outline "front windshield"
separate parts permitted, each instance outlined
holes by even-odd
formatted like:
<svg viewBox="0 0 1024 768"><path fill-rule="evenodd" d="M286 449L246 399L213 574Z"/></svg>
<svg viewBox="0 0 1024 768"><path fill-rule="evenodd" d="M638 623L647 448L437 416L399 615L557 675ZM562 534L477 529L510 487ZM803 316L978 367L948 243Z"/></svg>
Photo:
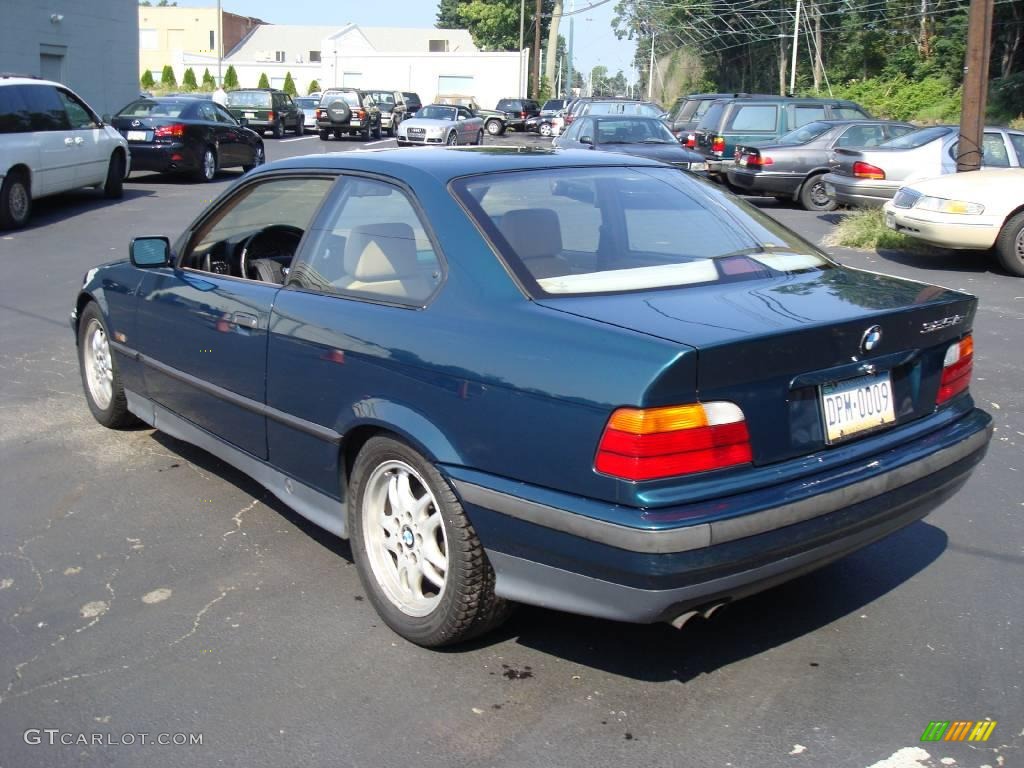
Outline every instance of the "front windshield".
<svg viewBox="0 0 1024 768"><path fill-rule="evenodd" d="M798 145L807 143L820 136L830 129L834 125L820 121L816 121L807 124L784 135L778 141L779 144L788 145Z"/></svg>
<svg viewBox="0 0 1024 768"><path fill-rule="evenodd" d="M652 144L659 143L678 144L678 141L661 121L647 118L601 118L596 120L597 126L595 140L597 144L630 144L639 143Z"/></svg>
<svg viewBox="0 0 1024 768"><path fill-rule="evenodd" d="M534 294L567 296L635 291L771 277L832 266L830 261L769 217L723 192L669 168L649 167L567 167L479 175L454 181L452 188L528 291Z"/></svg>
<svg viewBox="0 0 1024 768"><path fill-rule="evenodd" d="M878 146L888 148L897 148L910 149L922 146L940 137L948 135L953 129L946 127L930 127L919 129L882 143Z"/></svg>
<svg viewBox="0 0 1024 768"><path fill-rule="evenodd" d="M436 105L430 105L419 110L416 116L420 118L441 120L454 121L456 117L457 110L453 107L440 106Z"/></svg>
<svg viewBox="0 0 1024 768"><path fill-rule="evenodd" d="M179 118L192 102L184 101L159 101L141 100L132 103L122 109L118 114L119 116L136 117L166 117Z"/></svg>

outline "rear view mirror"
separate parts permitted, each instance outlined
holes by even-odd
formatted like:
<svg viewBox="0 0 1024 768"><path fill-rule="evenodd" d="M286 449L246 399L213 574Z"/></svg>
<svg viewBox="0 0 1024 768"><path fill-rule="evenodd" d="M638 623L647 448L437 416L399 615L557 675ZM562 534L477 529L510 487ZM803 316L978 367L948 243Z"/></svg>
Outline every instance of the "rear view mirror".
<svg viewBox="0 0 1024 768"><path fill-rule="evenodd" d="M579 138L579 143L592 146L594 142L592 137L588 135L584 135Z"/></svg>
<svg viewBox="0 0 1024 768"><path fill-rule="evenodd" d="M130 260L133 265L140 268L150 268L168 266L170 262L170 245L167 237L139 237L132 240L130 246Z"/></svg>

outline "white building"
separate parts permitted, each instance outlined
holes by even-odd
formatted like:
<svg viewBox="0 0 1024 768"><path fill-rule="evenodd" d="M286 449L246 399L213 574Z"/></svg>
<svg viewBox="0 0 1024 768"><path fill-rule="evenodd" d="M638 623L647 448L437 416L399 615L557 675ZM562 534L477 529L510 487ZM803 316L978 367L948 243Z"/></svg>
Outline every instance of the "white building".
<svg viewBox="0 0 1024 768"><path fill-rule="evenodd" d="M360 27L354 24L338 27L275 25L259 26L224 58L224 69L234 66L241 87L256 87L262 74L266 73L272 87L282 87L289 71L299 92L304 93L310 82L315 79L322 88L346 86L414 91L427 104L439 95L472 96L481 107L493 108L500 98L516 95L519 91L520 68L526 66L527 53L479 51L467 30ZM217 63L214 57L195 54L182 54L175 67L179 81L190 65L197 72Z"/></svg>

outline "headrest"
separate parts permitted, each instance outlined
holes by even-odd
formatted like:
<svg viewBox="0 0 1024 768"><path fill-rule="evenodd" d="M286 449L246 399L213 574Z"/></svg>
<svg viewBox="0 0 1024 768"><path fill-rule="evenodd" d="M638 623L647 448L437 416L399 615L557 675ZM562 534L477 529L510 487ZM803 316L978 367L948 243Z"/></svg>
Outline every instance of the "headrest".
<svg viewBox="0 0 1024 768"><path fill-rule="evenodd" d="M417 270L416 245L412 227L404 223L377 223L353 227L345 245L344 261L346 273L359 281L375 281L404 278L415 274Z"/></svg>
<svg viewBox="0 0 1024 768"><path fill-rule="evenodd" d="M562 252L562 241L560 224L556 212L549 209L517 209L506 212L500 219L499 229L519 258L525 261L532 259L555 256Z"/></svg>

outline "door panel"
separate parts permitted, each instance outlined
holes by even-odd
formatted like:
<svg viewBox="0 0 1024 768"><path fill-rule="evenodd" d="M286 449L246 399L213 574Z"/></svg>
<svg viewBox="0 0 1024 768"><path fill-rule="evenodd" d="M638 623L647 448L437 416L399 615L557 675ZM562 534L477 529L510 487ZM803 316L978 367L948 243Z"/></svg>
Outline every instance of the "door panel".
<svg viewBox="0 0 1024 768"><path fill-rule="evenodd" d="M96 185L105 181L113 145L104 130L100 128L100 121L83 102L69 92L61 89L58 93L70 123L70 134L76 149L76 165L74 173L74 183L76 187Z"/></svg>

